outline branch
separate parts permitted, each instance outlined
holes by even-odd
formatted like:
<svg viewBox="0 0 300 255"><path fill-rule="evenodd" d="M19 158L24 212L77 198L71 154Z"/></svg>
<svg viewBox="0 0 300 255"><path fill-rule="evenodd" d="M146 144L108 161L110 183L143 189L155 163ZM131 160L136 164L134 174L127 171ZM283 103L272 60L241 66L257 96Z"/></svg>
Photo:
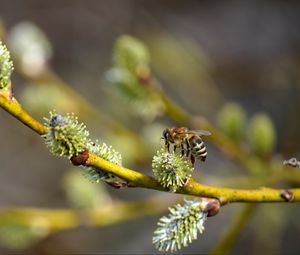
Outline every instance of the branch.
<svg viewBox="0 0 300 255"><path fill-rule="evenodd" d="M55 209L25 208L0 208L0 226L5 226L13 224L17 224L30 227L34 225L34 227L47 228L48 232L56 232L76 228L80 226L97 227L110 225L125 221L139 218L144 216L157 214L166 210L166 204L171 205L170 199L159 197L152 197L140 202L115 202L111 205L98 208L81 211L77 211L73 209ZM171 199L173 203L175 201Z"/></svg>
<svg viewBox="0 0 300 255"><path fill-rule="evenodd" d="M225 204L235 202L277 202L300 201L300 189L292 189L288 190L280 189L263 188L257 189L236 189L217 187L203 185L192 180L189 180L187 184L175 193L204 197L216 198L220 200L221 204ZM127 180L130 187L139 187L164 191L169 191L164 188L153 178L132 170L125 168L102 159L93 154L90 154L88 159L86 165L95 167L103 171L111 173L118 176L123 179Z"/></svg>
<svg viewBox="0 0 300 255"><path fill-rule="evenodd" d="M16 118L25 125L29 127L29 128L33 130L40 135L46 134L48 129L36 120L24 110L17 100L9 93L8 94L0 92L0 106L9 113Z"/></svg>
<svg viewBox="0 0 300 255"><path fill-rule="evenodd" d="M235 202L283 202L300 201L300 189L292 189L288 190L280 189L263 188L257 189L236 189L208 186L203 185L192 180L189 180L186 185L177 191L177 193L195 196L215 198L219 199L222 205ZM103 159L91 153L90 153L82 164L95 167L105 172L111 173L127 181L129 187L139 187L163 191L168 191L167 189L163 188L161 184L153 178L132 170L117 165ZM30 128L39 134L44 134L47 130L45 127L29 115L20 105L15 98L4 96L0 94L0 106Z"/></svg>

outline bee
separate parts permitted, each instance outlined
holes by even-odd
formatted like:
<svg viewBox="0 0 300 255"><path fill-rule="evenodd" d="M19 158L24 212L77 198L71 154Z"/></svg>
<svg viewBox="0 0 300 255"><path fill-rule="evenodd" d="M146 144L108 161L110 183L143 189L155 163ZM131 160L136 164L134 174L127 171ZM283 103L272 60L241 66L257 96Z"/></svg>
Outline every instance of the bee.
<svg viewBox="0 0 300 255"><path fill-rule="evenodd" d="M195 158L205 162L207 155L207 151L203 141L200 136L203 135L208 136L212 134L208 131L204 130L189 130L184 127L173 127L169 128L164 129L162 139L166 140L165 141L165 146L167 151L170 152L170 144L174 144L174 153L180 146L181 152L181 156L186 155L187 159L190 155L191 162L194 167Z"/></svg>

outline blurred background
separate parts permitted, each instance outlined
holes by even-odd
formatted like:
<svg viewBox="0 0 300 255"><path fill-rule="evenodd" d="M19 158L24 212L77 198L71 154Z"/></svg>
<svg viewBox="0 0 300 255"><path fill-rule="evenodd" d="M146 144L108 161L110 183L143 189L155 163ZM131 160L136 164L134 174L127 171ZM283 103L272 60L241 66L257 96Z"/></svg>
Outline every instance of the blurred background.
<svg viewBox="0 0 300 255"><path fill-rule="evenodd" d="M15 96L30 113L42 122L52 108L60 112L75 112L87 126L93 137L110 144L123 155L123 165L151 175L151 156L163 145L160 139L163 128L178 124L163 114L160 102L143 98L139 100L125 99L113 84L117 76L112 69L114 46L119 36L126 34L138 38L149 48L151 70L166 94L194 116L203 116L221 129L219 113L228 102L235 102L245 113L245 139L241 142L247 144L247 124L256 113L264 112L273 122L277 137L272 157L280 161L295 156L300 157L299 115L300 105L300 3L296 1L170 1L72 0L50 1L28 0L0 0L1 37L12 51L16 69L12 77ZM66 159L52 157L44 145L41 138L0 109L0 177L0 207L28 207L61 208L70 207L65 179L72 166ZM50 235L43 239L20 247L1 245L1 253L14 252L36 254L140 254L157 253L151 242L153 232L162 213L101 228L78 228ZM297 216L300 212L298 204L261 204L257 209L234 243L232 253L260 254L265 253L291 254L299 251L298 239L300 226ZM207 147L209 154L205 164L199 165L195 179L207 184L238 187L230 178L246 174L245 168L227 158L208 142ZM204 234L178 254L196 254L209 253L219 241L241 208L241 203L223 207L221 213L207 222ZM116 190L104 184L99 192L112 200L139 201L159 193L154 191L139 189ZM28 44L32 46L33 56L25 57L20 53ZM139 140L146 145L142 151L133 140ZM176 195L160 194L171 199L181 199ZM26 43L26 38L31 36L33 41Z"/></svg>

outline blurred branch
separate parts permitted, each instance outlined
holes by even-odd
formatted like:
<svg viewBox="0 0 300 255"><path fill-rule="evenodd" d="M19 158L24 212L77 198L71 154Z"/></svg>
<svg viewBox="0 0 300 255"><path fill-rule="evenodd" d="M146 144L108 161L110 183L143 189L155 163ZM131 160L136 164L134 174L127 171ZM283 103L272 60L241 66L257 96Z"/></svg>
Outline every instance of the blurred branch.
<svg viewBox="0 0 300 255"><path fill-rule="evenodd" d="M106 226L129 220L136 219L145 216L154 215L162 212L166 210L166 204L170 205L175 201L157 196L156 197L152 197L140 202L115 202L107 206L102 206L98 208L81 211L77 211L73 209L57 209L25 208L0 208L0 227L14 224L43 229L44 227L49 232L56 232L76 228L80 226L93 227L99 227Z"/></svg>
<svg viewBox="0 0 300 255"><path fill-rule="evenodd" d="M213 175L208 175L201 174L201 179L205 180L206 183L214 183L215 186L221 184L227 187L233 187L231 186L240 187L248 187L267 186L265 185L272 186L283 182L289 185L295 185L300 186L300 179L299 170L286 167L282 167L282 168L275 171L266 176L262 177L263 176L236 175L228 177L221 177Z"/></svg>
<svg viewBox="0 0 300 255"><path fill-rule="evenodd" d="M256 204L248 204L243 207L242 211L238 213L239 214L233 217L235 217L233 221L229 226L225 233L223 234L221 239L214 248L211 253L215 255L220 254L224 255L229 254L233 246L236 239L237 239L241 232L250 220L254 213L257 206Z"/></svg>
<svg viewBox="0 0 300 255"><path fill-rule="evenodd" d="M300 189L293 189L287 190L279 189L263 188L250 190L240 189L234 189L202 185L190 179L183 188L179 189L177 193L203 197L210 197L219 199L222 205L233 202L283 202L300 201ZM82 162L81 164L95 167L105 172L111 173L127 181L129 187L140 187L164 191L167 191L158 181L153 178L132 170L117 165L103 159L91 153L89 153L87 161ZM44 134L48 131L45 127L29 115L12 96L3 96L0 89L0 106L23 123L39 134Z"/></svg>
<svg viewBox="0 0 300 255"><path fill-rule="evenodd" d="M114 120L110 117L106 115L91 105L91 103L83 97L77 92L68 84L64 81L55 73L47 66L43 72L35 76L29 75L21 71L16 62L16 69L22 76L28 80L35 82L39 82L44 81L48 83L53 83L57 85L76 102L80 106L80 110L84 116L89 116L91 120L96 117L98 120L103 122L108 129L114 133L119 134L127 135L135 140L140 140L137 135L127 129L118 122Z"/></svg>
<svg viewBox="0 0 300 255"><path fill-rule="evenodd" d="M152 83L150 87L148 88L152 90L152 93L159 95L165 106L165 111L166 115L167 115L176 122L181 124L184 125L189 125L191 121L192 117L191 115L180 106L176 104L173 100L164 93L162 89L160 89L161 85L159 81L157 79L153 78L152 79Z"/></svg>

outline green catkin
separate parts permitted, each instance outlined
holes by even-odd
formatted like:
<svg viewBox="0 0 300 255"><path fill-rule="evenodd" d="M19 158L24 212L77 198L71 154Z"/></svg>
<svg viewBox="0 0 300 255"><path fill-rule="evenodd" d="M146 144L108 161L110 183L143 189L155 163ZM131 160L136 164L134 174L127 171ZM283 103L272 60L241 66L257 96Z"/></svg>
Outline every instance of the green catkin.
<svg viewBox="0 0 300 255"><path fill-rule="evenodd" d="M207 213L201 210L201 200L185 200L184 206L178 204L173 208L169 208L170 214L161 218L158 223L158 227L155 231L152 241L155 246L159 251L164 252L174 252L181 249L183 247L185 247L194 240L197 239L198 232L203 234L204 228L204 224L207 217Z"/></svg>
<svg viewBox="0 0 300 255"><path fill-rule="evenodd" d="M92 167L83 167L82 169L85 177L92 182L96 182L99 183L100 181L104 181L107 183L113 184L117 187L121 187L126 186L126 181L110 173L104 172L99 169ZM120 166L122 165L122 159L121 154L113 149L112 146L109 146L104 143L100 145L99 146L98 141L94 142L96 143L89 143L88 147L89 151L98 156L112 163L116 164Z"/></svg>
<svg viewBox="0 0 300 255"><path fill-rule="evenodd" d="M183 186L191 176L194 169L183 156L180 155L173 152L172 153L166 152L163 148L157 152L157 153L153 158L152 165L152 169L155 176L160 183L165 187L170 189L170 191L175 192L178 188Z"/></svg>
<svg viewBox="0 0 300 255"><path fill-rule="evenodd" d="M13 62L11 60L10 54L6 46L0 41L0 89L3 89L10 85L10 79L12 72L14 68L13 66Z"/></svg>
<svg viewBox="0 0 300 255"><path fill-rule="evenodd" d="M59 156L65 156L69 158L80 153L86 149L90 141L89 137L89 133L86 129L86 127L83 123L79 123L76 117L72 114L68 114L65 116L50 112L50 118L45 118L46 122L45 125L48 129L48 132L43 136L46 144L52 154Z"/></svg>

